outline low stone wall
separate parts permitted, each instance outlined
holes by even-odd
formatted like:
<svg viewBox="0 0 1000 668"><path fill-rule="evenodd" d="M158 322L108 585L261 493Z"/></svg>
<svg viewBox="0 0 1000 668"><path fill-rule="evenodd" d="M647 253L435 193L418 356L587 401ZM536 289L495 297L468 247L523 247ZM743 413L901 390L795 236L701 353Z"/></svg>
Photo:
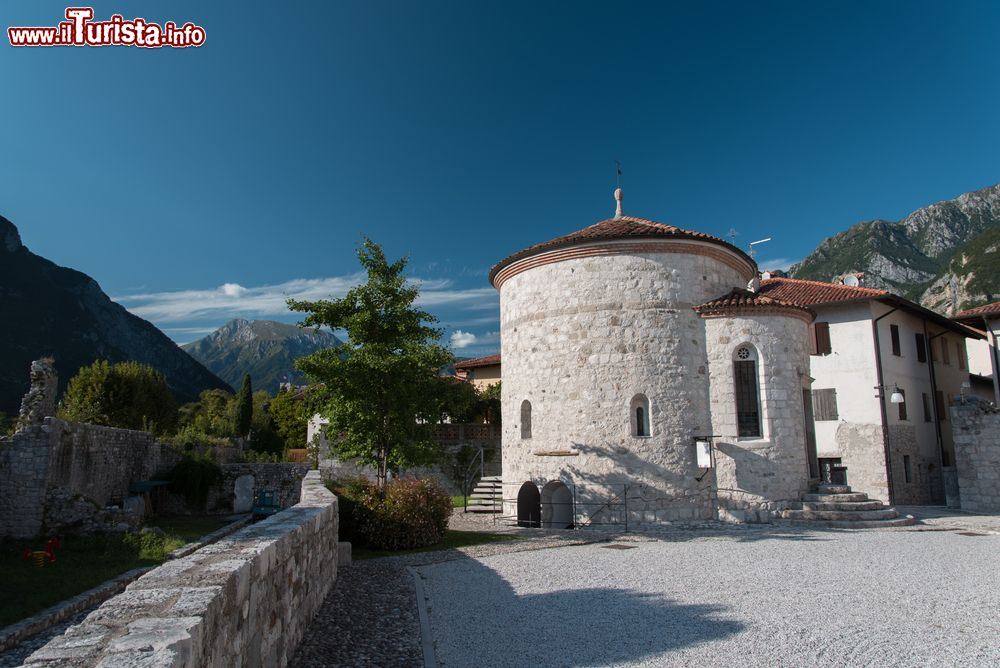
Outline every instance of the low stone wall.
<svg viewBox="0 0 1000 668"><path fill-rule="evenodd" d="M1000 512L1000 411L973 397L957 398L958 403L951 408L952 427L954 439L960 501L962 509L973 512L990 513Z"/></svg>
<svg viewBox="0 0 1000 668"><path fill-rule="evenodd" d="M150 666L191 667L240 665L253 666L287 666L309 622L335 582L338 562L337 537L338 519L337 498L323 486L318 472L312 471L304 479L299 504L180 559L171 561L139 578L125 592L105 602L85 619L28 657L25 666Z"/></svg>

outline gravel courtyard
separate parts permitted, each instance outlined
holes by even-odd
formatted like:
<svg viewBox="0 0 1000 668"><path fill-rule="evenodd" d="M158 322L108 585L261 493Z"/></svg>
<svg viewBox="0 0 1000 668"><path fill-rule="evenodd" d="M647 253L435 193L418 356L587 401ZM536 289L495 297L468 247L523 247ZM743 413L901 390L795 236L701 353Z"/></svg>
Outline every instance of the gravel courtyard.
<svg viewBox="0 0 1000 668"><path fill-rule="evenodd" d="M962 535L955 531L748 532L719 535L628 536L612 542L629 550L594 544L462 559L416 567L425 593L436 660L441 666L672 666L676 665L783 666L1000 666L1000 535Z"/></svg>

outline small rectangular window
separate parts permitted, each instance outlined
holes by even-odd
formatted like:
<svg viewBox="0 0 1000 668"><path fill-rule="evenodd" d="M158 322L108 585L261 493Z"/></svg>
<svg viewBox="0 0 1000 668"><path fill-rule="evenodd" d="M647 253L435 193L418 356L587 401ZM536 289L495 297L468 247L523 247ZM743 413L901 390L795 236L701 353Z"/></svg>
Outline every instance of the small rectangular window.
<svg viewBox="0 0 1000 668"><path fill-rule="evenodd" d="M932 422L932 415L929 395L926 393L922 393L922 398L924 417L924 422Z"/></svg>
<svg viewBox="0 0 1000 668"><path fill-rule="evenodd" d="M964 339L961 341L956 343L956 348L958 360L959 369L966 370L966 356L965 343Z"/></svg>
<svg viewBox="0 0 1000 668"><path fill-rule="evenodd" d="M905 483L912 483L912 476L911 459L910 455L903 455L904 479Z"/></svg>
<svg viewBox="0 0 1000 668"><path fill-rule="evenodd" d="M937 413L939 417L939 420L943 422L947 420L947 414L945 408L945 400L943 391L937 390L935 396Z"/></svg>
<svg viewBox="0 0 1000 668"><path fill-rule="evenodd" d="M829 324L828 322L816 322L813 327L813 355L829 355L832 351Z"/></svg>
<svg viewBox="0 0 1000 668"><path fill-rule="evenodd" d="M918 362L922 363L926 363L927 359L927 352L925 339L924 335L916 332L915 337L916 353Z"/></svg>
<svg viewBox="0 0 1000 668"><path fill-rule="evenodd" d="M894 324L890 325L890 329L892 352L893 356L900 356L901 354L899 332L899 327Z"/></svg>
<svg viewBox="0 0 1000 668"><path fill-rule="evenodd" d="M904 401L898 404L897 403L898 411L898 417L900 421L907 421L907 411L905 397L905 390L900 388L899 390L900 394L902 394Z"/></svg>
<svg viewBox="0 0 1000 668"><path fill-rule="evenodd" d="M830 388L828 389L818 389L812 391L812 400L813 404L814 420L819 421L830 421L839 419L837 403L836 389Z"/></svg>
<svg viewBox="0 0 1000 668"><path fill-rule="evenodd" d="M946 365L950 365L950 358L949 347L945 338L940 339L941 356L942 362Z"/></svg>

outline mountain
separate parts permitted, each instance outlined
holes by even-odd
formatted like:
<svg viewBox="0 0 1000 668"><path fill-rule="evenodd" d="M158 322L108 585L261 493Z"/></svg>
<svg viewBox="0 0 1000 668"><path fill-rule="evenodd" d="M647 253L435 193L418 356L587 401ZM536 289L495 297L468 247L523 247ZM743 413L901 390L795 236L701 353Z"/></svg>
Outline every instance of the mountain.
<svg viewBox="0 0 1000 668"><path fill-rule="evenodd" d="M859 223L847 230L825 240L805 260L789 269L792 277L828 281L845 273L864 272L866 286L884 288L919 302L928 308L947 313L987 303L1000 293L1000 193L1000 184L919 209L899 221L873 220Z"/></svg>
<svg viewBox="0 0 1000 668"><path fill-rule="evenodd" d="M61 391L80 368L102 358L114 362L132 360L151 365L163 373L172 392L179 402L194 400L202 390L213 388L229 389L225 383L185 353L151 323L132 314L109 298L92 278L80 272L59 266L30 252L22 243L17 228L8 220L0 216L0 380L0 412L17 415L21 398L28 389L30 362L44 356L54 356Z"/></svg>
<svg viewBox="0 0 1000 668"><path fill-rule="evenodd" d="M321 330L309 329L274 321L234 319L206 337L181 346L187 353L235 387L240 387L245 372L251 374L254 389L265 389L272 393L277 392L280 383L286 380L297 381L303 376L294 370L295 359L321 349L337 345L341 342L336 336Z"/></svg>

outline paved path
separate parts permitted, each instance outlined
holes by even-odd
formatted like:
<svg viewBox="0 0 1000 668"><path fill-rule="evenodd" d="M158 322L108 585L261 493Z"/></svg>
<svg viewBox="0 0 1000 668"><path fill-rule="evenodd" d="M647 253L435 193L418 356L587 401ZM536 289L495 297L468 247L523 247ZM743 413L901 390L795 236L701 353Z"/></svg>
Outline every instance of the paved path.
<svg viewBox="0 0 1000 668"><path fill-rule="evenodd" d="M498 555L418 567L429 601L429 617L439 665L448 666L706 666L854 666L997 666L1000 658L1000 535L965 536L955 531L796 531L773 528L747 531L670 533L674 540L631 542L632 536L614 542L633 549L616 550L601 544Z"/></svg>

